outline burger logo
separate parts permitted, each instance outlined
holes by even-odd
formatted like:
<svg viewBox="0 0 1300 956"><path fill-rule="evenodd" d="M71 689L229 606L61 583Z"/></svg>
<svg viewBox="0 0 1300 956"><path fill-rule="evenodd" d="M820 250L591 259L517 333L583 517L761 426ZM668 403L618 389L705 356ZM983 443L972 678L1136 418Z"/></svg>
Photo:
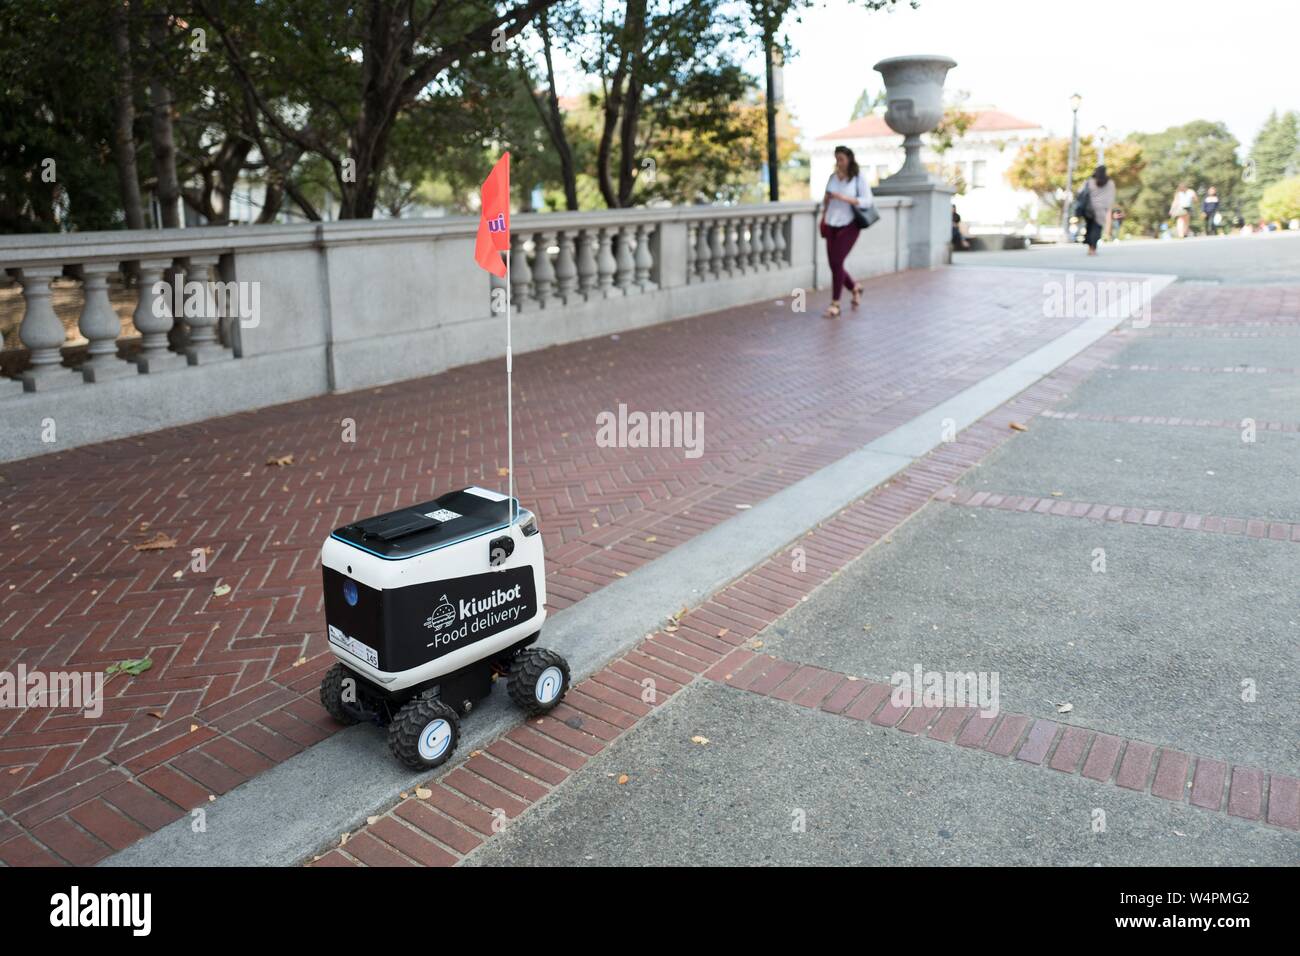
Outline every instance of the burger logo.
<svg viewBox="0 0 1300 956"><path fill-rule="evenodd" d="M440 603L424 623L424 627L436 630L441 630L456 621L456 609L449 602L445 594L439 598Z"/></svg>

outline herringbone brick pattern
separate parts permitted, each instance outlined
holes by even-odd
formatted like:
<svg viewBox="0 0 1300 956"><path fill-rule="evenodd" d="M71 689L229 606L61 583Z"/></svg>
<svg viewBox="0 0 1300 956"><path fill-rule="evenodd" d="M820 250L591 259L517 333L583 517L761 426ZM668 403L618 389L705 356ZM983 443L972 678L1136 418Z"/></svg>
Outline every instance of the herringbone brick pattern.
<svg viewBox="0 0 1300 956"><path fill-rule="evenodd" d="M95 721L64 709L0 710L0 862L92 863L338 730L314 699L319 676L328 663L319 590L318 547L334 527L472 483L504 487L505 450L503 377L496 361L383 388L290 404L2 466L0 488L0 664L5 669L96 670L123 659L150 656L151 671L111 682L104 715ZM1043 277L1028 272L965 269L891 276L871 281L864 309L837 322L822 320L816 296L805 314L792 314L788 302L762 304L521 356L516 359L516 482L521 500L538 514L547 542L550 607L562 608L944 400L1067 331L1079 320L1043 317ZM631 410L704 412L704 454L688 459L681 448L603 448L596 445L596 415L625 403ZM161 532L177 541L173 549L139 552L133 546ZM206 549L206 571L191 569L193 549ZM293 455L292 464L272 467L267 460ZM348 419L355 424L355 441L344 441Z"/></svg>

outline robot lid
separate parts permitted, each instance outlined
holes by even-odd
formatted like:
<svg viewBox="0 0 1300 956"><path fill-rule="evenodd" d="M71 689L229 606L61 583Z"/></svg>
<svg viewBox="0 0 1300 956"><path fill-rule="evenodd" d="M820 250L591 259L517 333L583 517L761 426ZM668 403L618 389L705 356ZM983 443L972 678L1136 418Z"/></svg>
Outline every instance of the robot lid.
<svg viewBox="0 0 1300 956"><path fill-rule="evenodd" d="M384 559L404 559L509 528L512 499L492 491L472 486L445 494L433 500L365 519L335 530L330 537ZM519 508L517 500L513 500L517 520L524 521L531 517L530 513Z"/></svg>

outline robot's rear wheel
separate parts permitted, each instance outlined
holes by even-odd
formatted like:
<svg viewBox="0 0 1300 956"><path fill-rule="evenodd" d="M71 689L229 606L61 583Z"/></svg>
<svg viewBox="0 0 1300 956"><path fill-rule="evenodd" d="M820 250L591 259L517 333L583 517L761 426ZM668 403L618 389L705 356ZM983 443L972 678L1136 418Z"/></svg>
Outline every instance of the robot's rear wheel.
<svg viewBox="0 0 1300 956"><path fill-rule="evenodd" d="M570 682L570 671L566 660L558 653L542 648L533 647L522 650L515 658L511 666L507 687L511 700L529 715L537 715L547 712L557 705L566 693Z"/></svg>
<svg viewBox="0 0 1300 956"><path fill-rule="evenodd" d="M450 758L457 745L459 737L459 717L454 709L436 698L421 696L408 701L398 712L388 728L388 743L390 750L396 758L411 769L420 770L437 767Z"/></svg>
<svg viewBox="0 0 1300 956"><path fill-rule="evenodd" d="M320 686L320 699L323 706L332 718L341 723L347 725L359 722L359 716L348 709L344 701L344 695L346 688L345 681L352 679L351 690L353 702L357 701L355 680L341 663L335 663L327 672Z"/></svg>

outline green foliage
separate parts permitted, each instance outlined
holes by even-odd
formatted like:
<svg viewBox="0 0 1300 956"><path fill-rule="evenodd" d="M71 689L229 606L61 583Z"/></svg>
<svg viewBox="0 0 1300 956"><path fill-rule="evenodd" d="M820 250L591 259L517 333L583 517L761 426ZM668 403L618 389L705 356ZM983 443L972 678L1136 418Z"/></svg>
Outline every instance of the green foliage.
<svg viewBox="0 0 1300 956"><path fill-rule="evenodd" d="M1280 180L1272 184L1265 189L1259 202L1259 216L1268 221L1286 223L1291 220L1300 218L1300 176L1295 176L1288 179Z"/></svg>
<svg viewBox="0 0 1300 956"><path fill-rule="evenodd" d="M1154 134L1142 134L1132 137L1142 150L1145 162L1136 196L1125 206L1128 216L1126 224L1145 233L1157 233L1160 224L1168 221L1170 206L1178 186L1185 183L1202 197L1210 185L1217 188L1223 211L1231 210L1240 201L1241 167L1236 152L1239 145L1223 123L1199 120Z"/></svg>
<svg viewBox="0 0 1300 956"><path fill-rule="evenodd" d="M1289 111L1280 115L1274 110L1254 138L1249 156L1246 179L1242 191L1243 216L1251 223L1263 214L1260 204L1265 191L1273 184L1300 173L1300 113Z"/></svg>

